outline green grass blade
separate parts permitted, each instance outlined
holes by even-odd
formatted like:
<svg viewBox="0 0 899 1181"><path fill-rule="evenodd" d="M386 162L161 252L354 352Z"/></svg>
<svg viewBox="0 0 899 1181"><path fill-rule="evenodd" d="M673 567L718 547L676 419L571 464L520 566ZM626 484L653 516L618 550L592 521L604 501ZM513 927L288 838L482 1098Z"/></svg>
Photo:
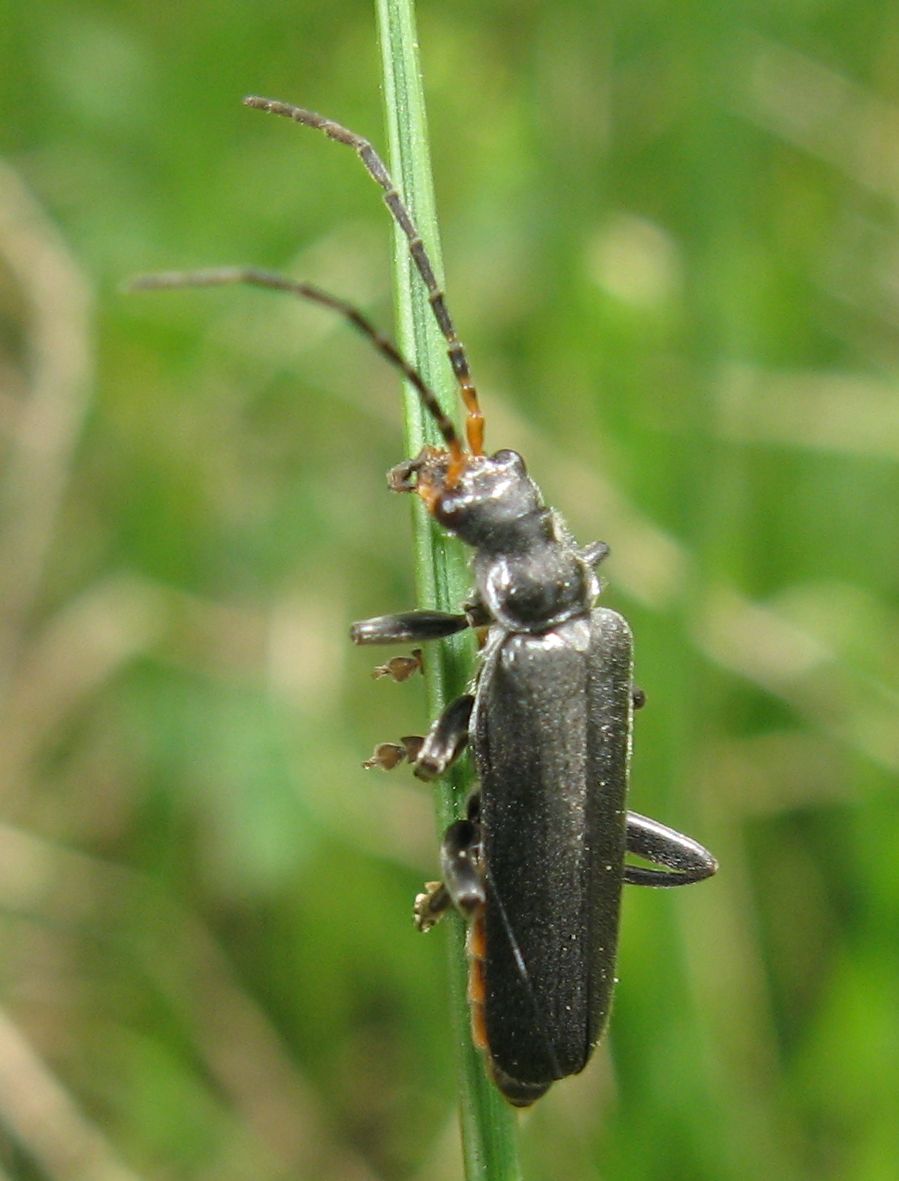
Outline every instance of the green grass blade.
<svg viewBox="0 0 899 1181"><path fill-rule="evenodd" d="M382 53L391 168L431 258L439 282L443 281L412 0L376 0ZM467 1181L516 1181L519 1177L516 1117L486 1077L480 1054L473 1047L469 1032L463 926L455 919L449 924L451 997L459 1073L463 1143ZM399 345L436 392L446 409L458 416L459 396L446 359L446 345L436 325L423 284L409 256L407 240L397 226L395 237L395 268ZM446 539L430 520L420 503L415 504L416 571L419 604L448 611L457 611L471 583L466 558L459 543ZM474 654L472 638L469 634L429 648L427 668L429 705L433 714L464 689L470 676ZM461 802L471 789L470 776L462 766L439 788L438 823L440 831L459 814ZM425 442L438 442L431 423L424 418L416 393L408 386L405 401L407 454L414 455Z"/></svg>

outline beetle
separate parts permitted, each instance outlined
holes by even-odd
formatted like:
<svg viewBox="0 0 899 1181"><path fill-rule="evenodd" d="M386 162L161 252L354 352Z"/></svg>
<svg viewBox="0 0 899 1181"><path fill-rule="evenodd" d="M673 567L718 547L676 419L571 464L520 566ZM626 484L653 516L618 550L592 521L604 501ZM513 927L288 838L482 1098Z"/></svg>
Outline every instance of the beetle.
<svg viewBox="0 0 899 1181"><path fill-rule="evenodd" d="M211 286L242 282L285 291L339 311L413 384L444 445L428 447L387 473L392 491L417 495L439 525L471 548L475 589L458 614L421 610L370 618L352 625L351 638L356 645L424 643L474 627L486 633L473 684L435 720L426 736L380 745L366 765L389 769L405 759L421 779L436 780L470 746L478 781L463 818L450 825L441 844L442 881L429 883L414 903L415 923L426 932L452 907L468 920L469 991L473 1036L501 1093L515 1106L529 1106L559 1079L583 1070L608 1021L614 983L621 893L625 883L668 888L696 882L717 872L716 860L701 844L626 807L634 711L644 700L634 684L631 628L619 613L594 604L601 588L596 569L610 552L604 541L578 546L558 513L546 505L520 454L510 450L484 452L484 421L467 357L414 221L378 154L365 138L314 112L270 99L249 97L245 104L315 128L357 152L405 236L441 332L466 411L464 442L423 377L356 307L310 285L250 267L145 276L135 287ZM419 652L378 667L376 675L405 679L421 663ZM648 860L650 867L626 863L627 852Z"/></svg>

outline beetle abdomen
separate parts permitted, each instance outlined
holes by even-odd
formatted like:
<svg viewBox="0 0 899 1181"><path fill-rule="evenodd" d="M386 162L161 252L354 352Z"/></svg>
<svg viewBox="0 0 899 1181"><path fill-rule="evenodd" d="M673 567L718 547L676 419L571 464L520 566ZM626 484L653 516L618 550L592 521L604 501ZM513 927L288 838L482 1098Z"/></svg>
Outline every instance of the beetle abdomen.
<svg viewBox="0 0 899 1181"><path fill-rule="evenodd" d="M480 780L483 853L486 884L484 976L486 1035L497 1083L513 1102L531 1103L553 1080L582 1070L602 1032L611 1003L624 853L631 702L632 651L629 627L618 613L600 608L542 634L505 633L488 645L471 724L472 744Z"/></svg>
<svg viewBox="0 0 899 1181"><path fill-rule="evenodd" d="M486 945L485 914L483 905L470 920L466 942L468 961L468 997L472 1040L475 1048L485 1053L488 1069L496 1085L512 1105L520 1107L530 1106L548 1090L552 1080L538 1083L523 1083L507 1075L499 1066L491 1051L487 1028L486 1007L487 986L486 973Z"/></svg>

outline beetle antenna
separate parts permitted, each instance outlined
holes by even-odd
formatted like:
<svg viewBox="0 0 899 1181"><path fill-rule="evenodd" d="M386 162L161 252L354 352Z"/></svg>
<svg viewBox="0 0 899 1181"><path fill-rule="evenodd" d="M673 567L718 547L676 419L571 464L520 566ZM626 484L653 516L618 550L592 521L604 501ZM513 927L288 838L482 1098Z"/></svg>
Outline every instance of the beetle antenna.
<svg viewBox="0 0 899 1181"><path fill-rule="evenodd" d="M438 284L431 262L413 219L381 158L367 139L316 112L276 100L255 96L248 96L242 100L246 106L288 118L300 124L318 129L334 141L348 145L355 150L369 174L383 190L385 202L393 218L407 238L410 255L428 291L428 298L438 325L447 343L447 353L466 408L466 435L469 449L473 455L482 455L484 450L484 421L464 346L458 336L446 303L445 294Z"/></svg>
<svg viewBox="0 0 899 1181"><path fill-rule="evenodd" d="M210 287L245 284L283 291L334 310L341 314L360 332L370 340L375 347L415 388L426 411L433 417L454 462L461 464L464 460L464 451L454 425L440 405L436 395L417 370L402 355L392 341L377 330L374 326L355 306L316 287L275 273L251 267L242 268L234 267L182 272L167 272L138 276L128 284L129 290L144 290Z"/></svg>

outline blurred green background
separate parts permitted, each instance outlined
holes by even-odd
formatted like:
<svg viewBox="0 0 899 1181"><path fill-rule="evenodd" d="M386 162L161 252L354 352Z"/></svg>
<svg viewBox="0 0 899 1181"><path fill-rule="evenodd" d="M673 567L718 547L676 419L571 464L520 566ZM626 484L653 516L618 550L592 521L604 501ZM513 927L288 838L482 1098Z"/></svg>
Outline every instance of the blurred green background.
<svg viewBox="0 0 899 1181"><path fill-rule="evenodd" d="M385 492L384 470L403 456L395 376L333 316L247 289L122 297L117 285L136 271L228 263L277 266L353 299L389 327L390 229L376 190L352 155L312 133L239 107L241 94L260 91L316 108L383 143L378 57L368 2L12 2L1 12L0 314L3 418L0 679L0 1162L15 1179L452 1179L460 1176L442 930L423 940L410 926L411 897L438 864L430 796L402 769L387 777L360 770L373 744L425 725L422 686L371 682L372 655L347 644L350 620L413 605L407 503ZM698 836L720 857L720 877L692 890L627 894L612 1035L583 1076L557 1086L521 1124L528 1179L894 1179L899 1171L899 974L896 770L899 394L899 8L888 0L797 0L756 4L423 1L418 15L450 300L484 394L490 444L517 447L578 536L612 543L605 600L632 620L647 709L638 717L631 805Z"/></svg>

